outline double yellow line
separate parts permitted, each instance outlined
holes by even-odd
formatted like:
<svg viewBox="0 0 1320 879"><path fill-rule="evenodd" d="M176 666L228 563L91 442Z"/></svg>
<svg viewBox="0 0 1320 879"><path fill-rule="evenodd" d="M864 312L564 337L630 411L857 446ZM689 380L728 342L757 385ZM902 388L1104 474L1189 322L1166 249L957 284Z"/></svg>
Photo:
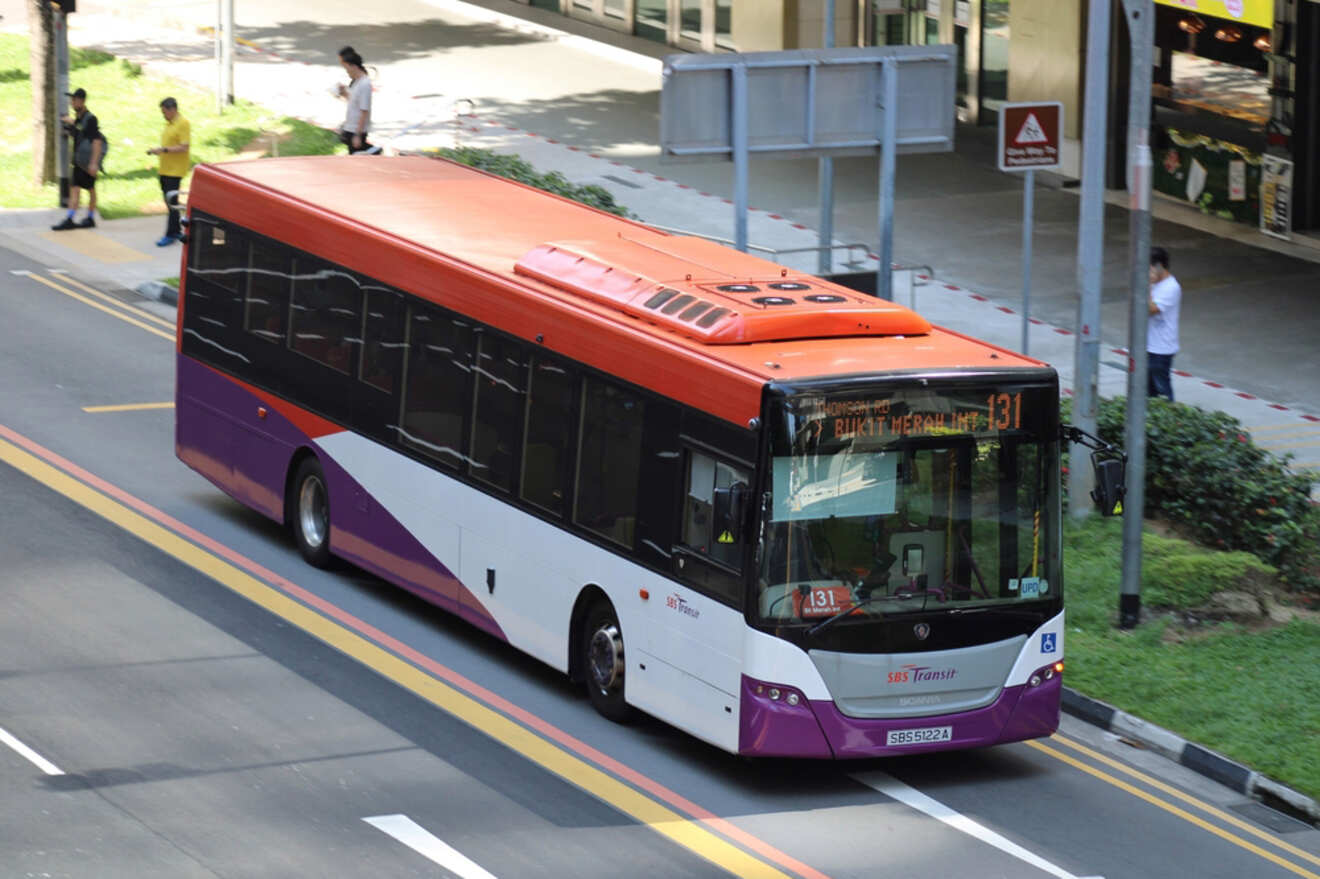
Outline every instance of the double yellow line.
<svg viewBox="0 0 1320 879"><path fill-rule="evenodd" d="M128 304L65 275L59 275L60 283L30 271L25 275L34 281L96 309L160 337L171 341L175 340L174 323Z"/></svg>
<svg viewBox="0 0 1320 879"><path fill-rule="evenodd" d="M1287 870L1307 879L1320 879L1320 873L1312 871L1194 814L1169 801L1096 767L1095 762L1132 778L1141 784L1200 811L1220 822L1264 841L1297 859L1320 866L1320 857L1290 844L1267 832L1196 797L1069 738L1057 734L1044 741L1027 741L1026 745L1121 790ZM1064 746L1084 756L1083 760L1052 747L1047 742Z"/></svg>

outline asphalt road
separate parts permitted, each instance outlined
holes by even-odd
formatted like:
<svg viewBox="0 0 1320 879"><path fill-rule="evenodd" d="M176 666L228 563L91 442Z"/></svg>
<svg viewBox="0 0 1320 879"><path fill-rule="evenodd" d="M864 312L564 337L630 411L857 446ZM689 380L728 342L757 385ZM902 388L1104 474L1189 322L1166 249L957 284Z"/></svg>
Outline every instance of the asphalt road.
<svg viewBox="0 0 1320 879"><path fill-rule="evenodd" d="M7 502L0 509L0 727L14 740L0 747L0 876L479 876L472 864L496 877L775 875L811 877L1105 877L1113 879L1320 877L1320 832L1274 820L1278 830L1238 811L1242 798L1071 720L1054 740L970 752L859 764L742 761L652 721L622 729L599 718L565 678L357 570L319 571L305 567L279 528L238 507L174 459L169 408L85 411L84 407L169 403L174 393L170 311L89 289L17 254L0 250L0 491ZM453 849L470 860L436 866Z"/></svg>

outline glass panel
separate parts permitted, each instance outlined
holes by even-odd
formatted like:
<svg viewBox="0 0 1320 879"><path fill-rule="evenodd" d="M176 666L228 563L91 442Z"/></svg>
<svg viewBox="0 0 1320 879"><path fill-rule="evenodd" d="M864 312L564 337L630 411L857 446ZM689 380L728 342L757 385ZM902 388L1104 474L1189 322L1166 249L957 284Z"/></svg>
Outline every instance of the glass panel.
<svg viewBox="0 0 1320 879"><path fill-rule="evenodd" d="M702 22L701 10L702 0L682 0L680 10L680 27L686 37L700 38Z"/></svg>
<svg viewBox="0 0 1320 879"><path fill-rule="evenodd" d="M641 460L645 404L640 398L625 390L598 380L589 380L584 389L581 422L581 439L574 520L579 524L617 543L631 548L634 542Z"/></svg>
<svg viewBox="0 0 1320 879"><path fill-rule="evenodd" d="M472 388L473 334L469 326L436 310L419 308L413 310L409 330L409 348L400 436L405 443L455 468L463 461L465 427L470 407Z"/></svg>
<svg viewBox="0 0 1320 879"><path fill-rule="evenodd" d="M981 86L980 92L982 108L996 113L1007 99L1007 94L1010 36L1009 0L984 0L982 13Z"/></svg>
<svg viewBox="0 0 1320 879"><path fill-rule="evenodd" d="M290 299L292 260L288 251L275 245L253 244L252 249L245 312L245 327L249 332L266 341L282 344L286 337Z"/></svg>
<svg viewBox="0 0 1320 879"><path fill-rule="evenodd" d="M1051 569L1049 500L1057 405L1050 389L1017 387L942 393L929 390L891 389L834 396L804 396L788 400L776 424L771 472L771 492L760 576L759 613L767 619L808 621L858 606L857 619L941 608L988 607L1057 597L1059 573Z"/></svg>
<svg viewBox="0 0 1320 879"><path fill-rule="evenodd" d="M668 0L636 0L635 9L635 32L637 36L663 43L668 42Z"/></svg>
<svg viewBox="0 0 1320 879"><path fill-rule="evenodd" d="M604 11L607 16L618 18L623 18L626 13L626 0L605 0L604 5Z"/></svg>
<svg viewBox="0 0 1320 879"><path fill-rule="evenodd" d="M369 286L366 290L367 302L364 329L364 342L361 375L362 381L386 393L393 393L403 366L403 355L406 345L404 330L405 307L400 296L392 291Z"/></svg>
<svg viewBox="0 0 1320 879"><path fill-rule="evenodd" d="M191 247L193 261L192 272L211 283L234 292L239 292L241 280L246 276L248 257L247 241L242 235L231 229L201 221L195 221Z"/></svg>
<svg viewBox="0 0 1320 879"><path fill-rule="evenodd" d="M531 0L530 6L550 10L557 12L560 11L560 0Z"/></svg>
<svg viewBox="0 0 1320 879"><path fill-rule="evenodd" d="M731 12L732 0L716 0L715 13L715 34L717 47L733 49L734 45L732 40L731 19Z"/></svg>
<svg viewBox="0 0 1320 879"><path fill-rule="evenodd" d="M746 473L702 453L692 451L689 455L687 487L684 509L683 542L697 553L736 569L740 568L744 541L743 522L732 520L731 516L748 498L749 477Z"/></svg>
<svg viewBox="0 0 1320 879"><path fill-rule="evenodd" d="M576 422L570 417L574 407L575 376L562 364L538 356L532 368L527 411L526 440L521 488L523 498L556 515L563 515L566 511L565 503L568 492L569 463L575 444L574 429Z"/></svg>
<svg viewBox="0 0 1320 879"><path fill-rule="evenodd" d="M354 348L360 342L362 293L357 279L349 273L325 266L319 262L300 257L296 260L291 320L291 348L299 353L345 374L352 374Z"/></svg>
<svg viewBox="0 0 1320 879"><path fill-rule="evenodd" d="M470 461L472 475L504 491L511 491L517 471L522 425L525 415L525 400L527 376L526 354L522 344L484 333L480 339L476 373L476 412Z"/></svg>

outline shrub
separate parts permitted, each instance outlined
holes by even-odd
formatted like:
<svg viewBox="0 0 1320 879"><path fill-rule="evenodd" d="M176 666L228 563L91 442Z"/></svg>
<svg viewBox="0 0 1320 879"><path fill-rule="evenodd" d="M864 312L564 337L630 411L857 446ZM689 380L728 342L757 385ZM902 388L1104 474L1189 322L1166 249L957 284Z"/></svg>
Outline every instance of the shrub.
<svg viewBox="0 0 1320 879"><path fill-rule="evenodd" d="M1290 456L1279 457L1255 445L1242 423L1228 414L1155 398L1148 400L1145 515L1162 517L1184 528L1203 545L1223 550L1242 550L1279 569L1282 580L1295 588L1320 588L1320 511L1309 498L1317 473L1290 469ZM1101 438L1123 447L1127 400L1118 397L1101 401L1096 422Z"/></svg>
<svg viewBox="0 0 1320 879"><path fill-rule="evenodd" d="M1277 571L1249 553L1241 551L1219 552L1208 550L1183 541L1147 533L1143 534L1142 595L1149 606L1188 610L1204 606L1215 593L1232 590L1257 593L1275 578Z"/></svg>
<svg viewBox="0 0 1320 879"><path fill-rule="evenodd" d="M469 147L443 148L434 151L437 155L529 185L623 217L631 217L630 213L615 201L612 193L599 186L573 184L559 172L540 173L528 162L517 156L503 155L487 150Z"/></svg>

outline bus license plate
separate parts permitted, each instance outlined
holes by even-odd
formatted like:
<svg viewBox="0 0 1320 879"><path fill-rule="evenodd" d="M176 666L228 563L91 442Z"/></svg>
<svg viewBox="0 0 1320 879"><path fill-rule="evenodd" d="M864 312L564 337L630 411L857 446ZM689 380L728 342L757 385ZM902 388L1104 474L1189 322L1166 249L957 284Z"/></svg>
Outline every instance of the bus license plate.
<svg viewBox="0 0 1320 879"><path fill-rule="evenodd" d="M889 746L928 743L947 742L952 740L952 726L947 726L894 730L888 730L886 744Z"/></svg>

